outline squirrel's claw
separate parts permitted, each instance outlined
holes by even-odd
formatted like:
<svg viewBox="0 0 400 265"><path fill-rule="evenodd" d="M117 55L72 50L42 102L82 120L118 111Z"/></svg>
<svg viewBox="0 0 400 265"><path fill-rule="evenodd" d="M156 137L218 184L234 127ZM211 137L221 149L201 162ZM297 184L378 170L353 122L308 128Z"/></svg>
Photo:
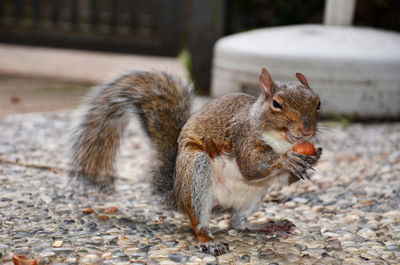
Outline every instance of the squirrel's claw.
<svg viewBox="0 0 400 265"><path fill-rule="evenodd" d="M227 253L229 250L229 244L225 242L211 241L200 245L201 252L208 254L210 254L214 256L218 256Z"/></svg>
<svg viewBox="0 0 400 265"><path fill-rule="evenodd" d="M290 164L288 169L295 175L301 179L305 180L308 179L309 179L309 177L305 169L295 164Z"/></svg>

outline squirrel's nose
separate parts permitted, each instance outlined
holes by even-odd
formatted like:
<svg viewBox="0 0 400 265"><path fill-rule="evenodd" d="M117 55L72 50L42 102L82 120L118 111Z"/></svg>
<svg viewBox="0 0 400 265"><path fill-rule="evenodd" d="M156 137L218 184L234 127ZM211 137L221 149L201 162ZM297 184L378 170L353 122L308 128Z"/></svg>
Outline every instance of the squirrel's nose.
<svg viewBox="0 0 400 265"><path fill-rule="evenodd" d="M307 130L303 129L299 131L301 135L305 138L309 138L313 135L313 131L311 129Z"/></svg>
<svg viewBox="0 0 400 265"><path fill-rule="evenodd" d="M313 135L314 131L313 126L311 126L306 124L302 126L299 126L297 130L297 131L299 135L300 136L305 138L309 138Z"/></svg>

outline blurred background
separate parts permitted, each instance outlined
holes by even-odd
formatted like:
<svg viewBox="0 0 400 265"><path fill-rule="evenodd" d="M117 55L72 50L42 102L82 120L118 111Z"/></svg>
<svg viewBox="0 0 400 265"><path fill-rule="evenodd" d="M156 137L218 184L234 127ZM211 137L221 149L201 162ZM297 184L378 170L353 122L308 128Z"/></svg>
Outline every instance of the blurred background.
<svg viewBox="0 0 400 265"><path fill-rule="evenodd" d="M194 82L198 95L210 96L213 51L216 41L225 36L255 29L297 24L322 24L324 17L325 0L311 0L307 1L295 0L286 1L272 0L153 0L146 1L130 0L0 0L0 117L15 113L73 108L79 103L89 87L102 82L111 76L128 69L164 69L190 79ZM356 0L352 26L371 27L396 32L400 32L400 0Z"/></svg>

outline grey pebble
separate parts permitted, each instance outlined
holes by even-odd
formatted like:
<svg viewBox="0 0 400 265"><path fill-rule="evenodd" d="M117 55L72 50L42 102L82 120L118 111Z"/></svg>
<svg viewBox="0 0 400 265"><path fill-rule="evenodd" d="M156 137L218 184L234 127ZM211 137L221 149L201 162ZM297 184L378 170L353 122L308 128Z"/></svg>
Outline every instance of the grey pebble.
<svg viewBox="0 0 400 265"><path fill-rule="evenodd" d="M309 199L302 197L295 197L291 200L298 203L303 204L307 203L309 200Z"/></svg>
<svg viewBox="0 0 400 265"><path fill-rule="evenodd" d="M171 260L175 262L181 262L181 263L185 262L190 258L187 256L185 256L178 253L172 253L168 255Z"/></svg>
<svg viewBox="0 0 400 265"><path fill-rule="evenodd" d="M166 245L166 246L171 248L172 247L176 246L179 242L175 240L173 241L167 241L163 243Z"/></svg>
<svg viewBox="0 0 400 265"><path fill-rule="evenodd" d="M388 250L395 251L399 251L400 249L399 245L395 244L389 244L386 246Z"/></svg>
<svg viewBox="0 0 400 265"><path fill-rule="evenodd" d="M0 249L8 249L9 247L10 246L4 243L0 243Z"/></svg>
<svg viewBox="0 0 400 265"><path fill-rule="evenodd" d="M58 248L53 247L52 250L54 252L58 255L66 254L70 253L74 251L74 249L69 247L56 247Z"/></svg>
<svg viewBox="0 0 400 265"><path fill-rule="evenodd" d="M116 258L111 258L113 259L107 259L102 262L102 264L116 264L122 261Z"/></svg>

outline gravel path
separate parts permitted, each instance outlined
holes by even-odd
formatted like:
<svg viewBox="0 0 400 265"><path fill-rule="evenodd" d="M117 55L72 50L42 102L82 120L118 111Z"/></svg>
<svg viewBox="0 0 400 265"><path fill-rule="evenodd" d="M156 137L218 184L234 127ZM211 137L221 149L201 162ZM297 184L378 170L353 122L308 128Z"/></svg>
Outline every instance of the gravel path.
<svg viewBox="0 0 400 265"><path fill-rule="evenodd" d="M61 169L65 168L66 158L65 146L72 116L69 112L13 116L0 120L0 186L0 264L12 264L13 252L37 259L40 264L219 264L343 264L400 264L400 123L363 125L357 124L346 127L324 123L320 135L320 144L324 149L323 157L311 181L296 183L289 187L275 188L269 193L260 209L250 218L254 222L264 222L270 219L278 220L286 218L296 225L292 235L287 238L273 237L260 233L245 233L229 229L229 214L215 214L212 218L212 229L217 239L229 243L230 253L216 257L202 253L194 238L186 218L181 214L167 209L157 196L152 196L146 180L149 171L145 161L151 157L147 142L134 132L135 124L129 129L121 151L119 167L122 178L117 181L117 193L109 196L80 188L68 183Z"/></svg>

